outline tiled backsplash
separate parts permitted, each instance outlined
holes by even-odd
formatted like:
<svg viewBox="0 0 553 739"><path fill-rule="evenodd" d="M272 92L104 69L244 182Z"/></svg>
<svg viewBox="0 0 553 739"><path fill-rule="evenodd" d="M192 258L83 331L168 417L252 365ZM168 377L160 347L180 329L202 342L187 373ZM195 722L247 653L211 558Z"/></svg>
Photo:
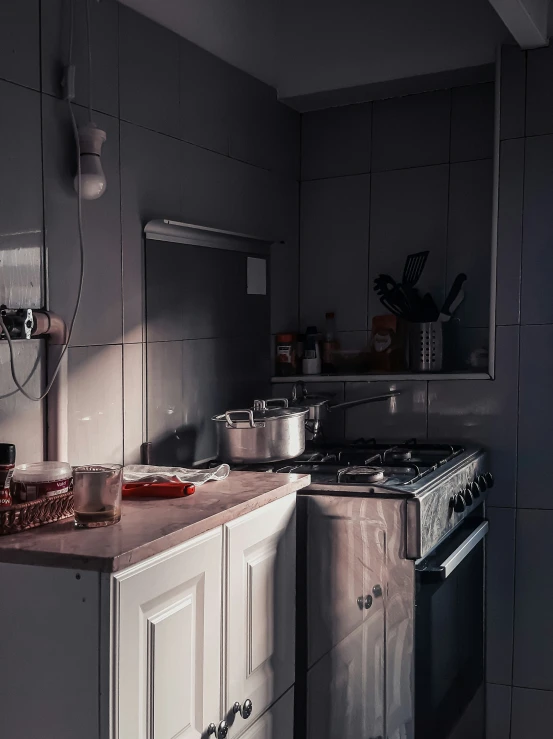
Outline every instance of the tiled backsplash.
<svg viewBox="0 0 553 739"><path fill-rule="evenodd" d="M144 436L143 225L150 219L164 217L284 241L272 249L272 330L297 324L297 285L300 115L278 102L274 90L116 2L90 3L91 21L93 119L108 133L102 159L108 185L103 198L83 203L86 266L83 296L69 354L69 450L71 463L97 461L136 462ZM67 51L69 4L61 0L3 0L0 33L0 303L38 307L44 305L40 253L47 247L50 308L69 320L75 303L79 271L76 198L73 188L75 149L67 105L62 99L61 79ZM33 403L16 393L9 373L7 345L0 345L0 437L17 444L19 462L43 458L45 433L43 404ZM75 111L78 121L85 121L87 98L85 1L76 0L75 61L77 66ZM45 365L34 361L43 343L17 343L17 369L22 378L35 368L29 387L36 393ZM181 368L191 397L206 381L203 366ZM192 279L209 283L209 275L182 273L183 284ZM171 421L169 406L165 409L164 430Z"/></svg>
<svg viewBox="0 0 553 739"><path fill-rule="evenodd" d="M487 333L472 330L489 325L493 165L494 83L486 83L308 113L302 117L302 167L300 233L300 328L314 323L322 330L325 312L334 309L338 332L370 331L372 317L386 312L373 289L374 278L382 272L400 280L407 254L429 249L430 254L419 285L422 293L429 291L440 306L457 273L464 272L468 275L465 300L457 313L462 329L463 356L456 361L459 370L467 366L471 351L488 345ZM367 343L361 332L357 336L360 348Z"/></svg>

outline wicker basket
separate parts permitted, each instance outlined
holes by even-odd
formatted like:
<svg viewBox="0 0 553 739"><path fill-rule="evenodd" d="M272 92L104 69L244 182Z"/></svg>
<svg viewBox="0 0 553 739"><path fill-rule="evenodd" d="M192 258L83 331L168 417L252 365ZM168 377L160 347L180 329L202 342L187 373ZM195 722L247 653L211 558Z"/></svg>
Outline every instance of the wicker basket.
<svg viewBox="0 0 553 739"><path fill-rule="evenodd" d="M0 509L0 535L4 535L16 533L46 524L51 523L73 515L73 492L66 493L40 498L34 501L14 505L8 508Z"/></svg>

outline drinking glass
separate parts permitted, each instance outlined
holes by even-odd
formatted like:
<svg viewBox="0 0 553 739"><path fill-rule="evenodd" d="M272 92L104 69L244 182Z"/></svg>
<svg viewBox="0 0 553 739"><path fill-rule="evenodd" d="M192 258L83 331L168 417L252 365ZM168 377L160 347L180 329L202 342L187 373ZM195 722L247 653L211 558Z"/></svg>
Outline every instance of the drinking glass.
<svg viewBox="0 0 553 739"><path fill-rule="evenodd" d="M122 466L117 464L100 464L73 467L73 485L75 526L81 528L93 528L111 525L120 521L121 515Z"/></svg>

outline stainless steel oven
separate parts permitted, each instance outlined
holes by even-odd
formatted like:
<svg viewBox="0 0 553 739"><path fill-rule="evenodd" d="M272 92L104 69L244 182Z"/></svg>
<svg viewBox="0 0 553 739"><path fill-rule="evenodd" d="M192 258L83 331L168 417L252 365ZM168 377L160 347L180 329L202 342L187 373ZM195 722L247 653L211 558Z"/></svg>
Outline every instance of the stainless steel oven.
<svg viewBox="0 0 553 739"><path fill-rule="evenodd" d="M484 543L488 528L488 522L479 518L470 517L429 556L416 564L415 633L415 739L484 739L485 728L484 673L484 564L485 552Z"/></svg>

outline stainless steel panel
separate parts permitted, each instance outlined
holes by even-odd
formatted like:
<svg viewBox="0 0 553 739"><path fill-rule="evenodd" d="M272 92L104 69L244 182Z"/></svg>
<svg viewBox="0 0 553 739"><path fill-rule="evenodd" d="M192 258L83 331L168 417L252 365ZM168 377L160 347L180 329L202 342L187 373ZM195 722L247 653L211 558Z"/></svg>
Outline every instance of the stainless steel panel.
<svg viewBox="0 0 553 739"><path fill-rule="evenodd" d="M414 527L407 527L407 558L418 559L424 557L432 550L470 513L481 505L486 499L489 493L483 492L465 512L459 513L454 511L451 504L453 495L464 489L468 483L472 483L477 476L490 471L489 463L485 454L477 453L473 459L463 464L439 483L431 487L416 497L407 500L407 519Z"/></svg>

